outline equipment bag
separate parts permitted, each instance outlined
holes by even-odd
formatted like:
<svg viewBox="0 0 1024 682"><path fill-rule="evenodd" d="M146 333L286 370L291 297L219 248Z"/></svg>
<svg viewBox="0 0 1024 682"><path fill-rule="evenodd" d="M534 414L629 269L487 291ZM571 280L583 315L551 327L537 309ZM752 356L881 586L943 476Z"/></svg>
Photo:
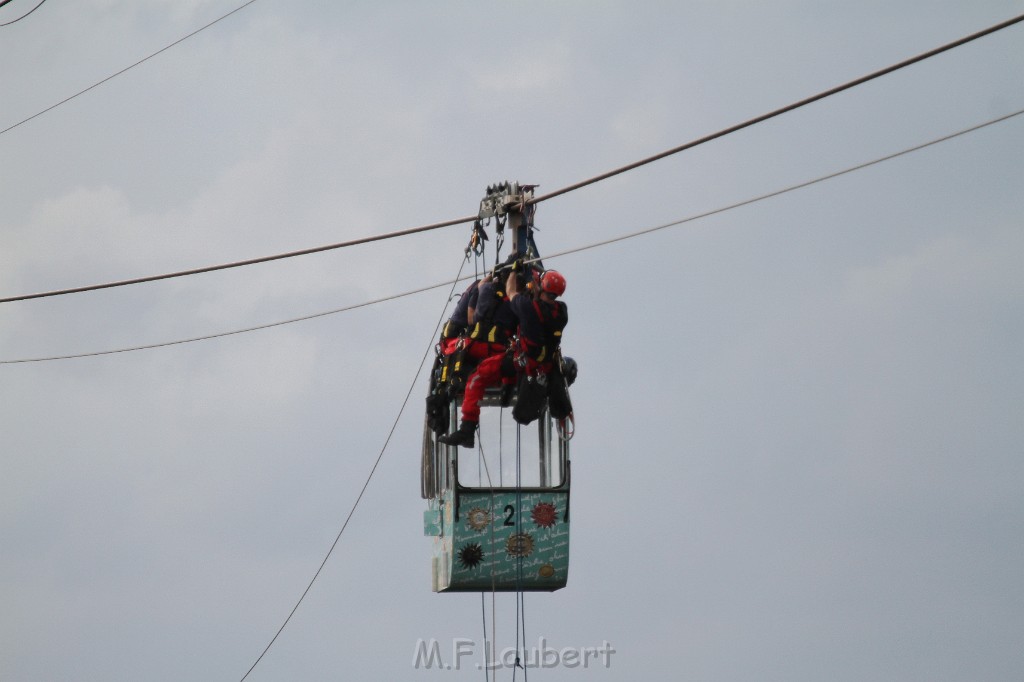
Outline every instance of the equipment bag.
<svg viewBox="0 0 1024 682"><path fill-rule="evenodd" d="M447 433L449 428L450 412L448 393L441 387L426 397L426 414L428 427L436 434L441 435Z"/></svg>
<svg viewBox="0 0 1024 682"><path fill-rule="evenodd" d="M577 363L572 358L564 357L559 353L554 362L552 370L549 375L549 407L552 417L559 421L573 414L573 410L568 388L575 381L578 370Z"/></svg>
<svg viewBox="0 0 1024 682"><path fill-rule="evenodd" d="M547 397L547 378L545 374L531 375L524 373L520 376L517 388L516 403L512 411L513 418L520 424L525 425L537 419L543 411Z"/></svg>
<svg viewBox="0 0 1024 682"><path fill-rule="evenodd" d="M573 410L565 377L560 372L556 371L549 376L549 388L548 392L549 404L549 409L553 418L557 420L563 419L573 413Z"/></svg>

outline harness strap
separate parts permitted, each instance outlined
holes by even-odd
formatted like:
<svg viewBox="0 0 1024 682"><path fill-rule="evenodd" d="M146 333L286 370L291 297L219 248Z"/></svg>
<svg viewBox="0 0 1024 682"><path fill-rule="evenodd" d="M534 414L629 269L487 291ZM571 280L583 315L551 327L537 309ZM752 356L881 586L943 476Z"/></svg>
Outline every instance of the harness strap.
<svg viewBox="0 0 1024 682"><path fill-rule="evenodd" d="M526 338L521 338L523 352L532 359L538 362L545 362L556 353L560 345L562 333L566 323L561 303L557 301L553 302L554 315L548 315L545 311L545 306L541 306L539 300L533 300L532 304L542 325L545 337L543 345Z"/></svg>
<svg viewBox="0 0 1024 682"><path fill-rule="evenodd" d="M494 324L489 320L478 321L474 326L469 336L473 341L483 341L493 344L506 344L512 335L512 331L500 325Z"/></svg>
<svg viewBox="0 0 1024 682"><path fill-rule="evenodd" d="M442 330L442 338L447 339L458 337L467 330L467 325L460 325L453 323L449 318Z"/></svg>

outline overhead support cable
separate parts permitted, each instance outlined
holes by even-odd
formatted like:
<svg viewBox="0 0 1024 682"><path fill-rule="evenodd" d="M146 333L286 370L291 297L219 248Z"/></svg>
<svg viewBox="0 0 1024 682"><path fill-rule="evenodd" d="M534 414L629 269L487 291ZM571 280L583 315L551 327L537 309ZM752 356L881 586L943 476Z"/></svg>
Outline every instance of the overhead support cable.
<svg viewBox="0 0 1024 682"><path fill-rule="evenodd" d="M344 242L228 263L203 267L187 270L87 286L10 297L0 298L0 303L63 295L116 287L179 277L233 268L342 248L409 235L476 220L476 215L462 218L351 240Z"/></svg>
<svg viewBox="0 0 1024 682"><path fill-rule="evenodd" d="M578 189L697 146L772 118L866 82L1024 21L1024 14L1001 23L813 96L709 135L616 169L535 198L528 202L535 204ZM477 219L477 215L442 222L418 228L337 244L306 249L230 263L159 275L32 294L0 298L0 303L11 302L76 293L185 276L305 255L366 242L390 238L427 230L470 222ZM247 6L256 0L251 0L243 5L164 49L165 50ZM4 130L0 130L1 134L31 119L27 119Z"/></svg>
<svg viewBox="0 0 1024 682"><path fill-rule="evenodd" d="M885 162L970 133L1024 114L1024 108L1011 113L885 156L806 181L695 215L586 245L546 255L547 260L592 249L641 236L705 218L781 195ZM0 360L0 365L38 362L81 358L143 350L182 344L240 334L322 317L401 298L449 285L473 277L463 277L455 282L442 282L393 295L328 311L248 328L167 342L110 350L69 355L9 360Z"/></svg>
<svg viewBox="0 0 1024 682"><path fill-rule="evenodd" d="M955 48L1013 25L1024 21L1024 15L1020 15L1001 23L959 39L887 67L793 103L695 140L549 193L537 196L528 202L535 204L590 185L698 146L826 98Z"/></svg>

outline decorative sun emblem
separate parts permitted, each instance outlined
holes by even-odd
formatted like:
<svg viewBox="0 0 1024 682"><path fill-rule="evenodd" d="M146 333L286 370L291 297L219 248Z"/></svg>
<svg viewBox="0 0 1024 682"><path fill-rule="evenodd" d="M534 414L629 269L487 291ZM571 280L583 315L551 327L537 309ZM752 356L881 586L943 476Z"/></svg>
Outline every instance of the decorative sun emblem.
<svg viewBox="0 0 1024 682"><path fill-rule="evenodd" d="M489 510L478 508L472 508L467 515L467 519L469 526L475 530L480 531L484 530L491 523L491 514Z"/></svg>
<svg viewBox="0 0 1024 682"><path fill-rule="evenodd" d="M553 566L549 564L545 564L540 567L538 571L539 576L543 578L550 578L554 576L555 570Z"/></svg>
<svg viewBox="0 0 1024 682"><path fill-rule="evenodd" d="M521 557L529 556L533 552L534 546L534 541L532 537L529 533L518 533L510 536L507 542L506 547L507 553L512 556Z"/></svg>
<svg viewBox="0 0 1024 682"><path fill-rule="evenodd" d="M548 528L554 526L556 519L556 509L554 505L546 502L539 502L533 509L531 515L534 522L538 527Z"/></svg>
<svg viewBox="0 0 1024 682"><path fill-rule="evenodd" d="M459 562L463 568L473 569L479 566L483 559L483 552L481 546L477 543L469 543L461 548L458 553Z"/></svg>

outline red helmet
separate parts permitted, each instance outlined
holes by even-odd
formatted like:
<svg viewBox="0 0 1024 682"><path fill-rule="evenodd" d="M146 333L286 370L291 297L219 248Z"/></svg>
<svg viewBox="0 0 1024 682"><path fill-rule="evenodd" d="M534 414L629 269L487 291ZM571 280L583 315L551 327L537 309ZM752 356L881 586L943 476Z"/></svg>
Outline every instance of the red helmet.
<svg viewBox="0 0 1024 682"><path fill-rule="evenodd" d="M541 280L541 291L547 293L557 296L562 295L566 288L566 279L558 271L550 270L545 272Z"/></svg>

